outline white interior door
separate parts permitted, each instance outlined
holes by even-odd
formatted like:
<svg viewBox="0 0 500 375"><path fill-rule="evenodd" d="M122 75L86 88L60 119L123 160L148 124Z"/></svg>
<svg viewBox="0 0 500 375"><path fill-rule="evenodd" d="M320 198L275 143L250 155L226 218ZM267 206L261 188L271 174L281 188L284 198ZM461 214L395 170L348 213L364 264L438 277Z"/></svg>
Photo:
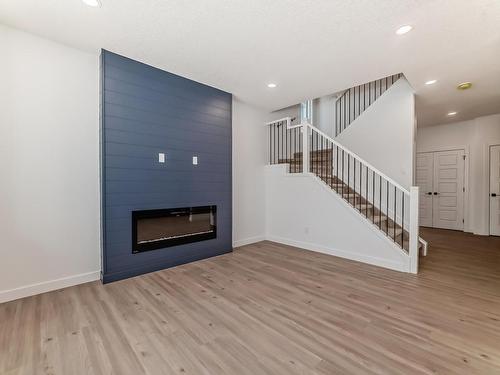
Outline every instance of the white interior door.
<svg viewBox="0 0 500 375"><path fill-rule="evenodd" d="M446 229L463 230L464 224L463 206L464 188L464 156L465 154L463 150L453 150L451 151L434 152L434 156L433 201L433 227Z"/></svg>
<svg viewBox="0 0 500 375"><path fill-rule="evenodd" d="M421 226L433 227L433 187L434 165L434 152L428 152L426 153L418 153L416 161L416 184L419 188L419 222Z"/></svg>
<svg viewBox="0 0 500 375"><path fill-rule="evenodd" d="M500 236L500 145L495 146L491 146L490 149L490 234Z"/></svg>

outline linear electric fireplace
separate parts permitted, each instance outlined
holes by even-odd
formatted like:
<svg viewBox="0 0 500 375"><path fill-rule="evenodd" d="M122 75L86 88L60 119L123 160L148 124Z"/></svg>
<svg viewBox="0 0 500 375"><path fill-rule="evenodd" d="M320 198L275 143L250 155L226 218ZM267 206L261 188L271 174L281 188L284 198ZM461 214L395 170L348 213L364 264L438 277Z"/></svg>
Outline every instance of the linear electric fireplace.
<svg viewBox="0 0 500 375"><path fill-rule="evenodd" d="M216 238L216 206L199 206L197 207L191 207L134 211L132 213L132 252L135 253L206 240Z"/></svg>

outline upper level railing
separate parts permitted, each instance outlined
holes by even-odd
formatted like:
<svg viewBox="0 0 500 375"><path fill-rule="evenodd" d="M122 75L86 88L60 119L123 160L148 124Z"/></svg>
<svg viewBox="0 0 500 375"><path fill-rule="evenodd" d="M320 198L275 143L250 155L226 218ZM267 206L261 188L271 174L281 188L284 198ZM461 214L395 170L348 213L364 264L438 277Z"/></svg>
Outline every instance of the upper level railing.
<svg viewBox="0 0 500 375"><path fill-rule="evenodd" d="M418 262L418 187L412 187L408 190L388 176L317 128L309 124L292 125L289 117L265 124L269 127L269 164L289 163L291 173L313 173L333 190L409 255L411 272L416 273Z"/></svg>
<svg viewBox="0 0 500 375"><path fill-rule="evenodd" d="M371 82L356 86L346 90L335 102L335 136L337 136L344 130L374 102L389 88L400 78L403 77L401 73L379 79Z"/></svg>

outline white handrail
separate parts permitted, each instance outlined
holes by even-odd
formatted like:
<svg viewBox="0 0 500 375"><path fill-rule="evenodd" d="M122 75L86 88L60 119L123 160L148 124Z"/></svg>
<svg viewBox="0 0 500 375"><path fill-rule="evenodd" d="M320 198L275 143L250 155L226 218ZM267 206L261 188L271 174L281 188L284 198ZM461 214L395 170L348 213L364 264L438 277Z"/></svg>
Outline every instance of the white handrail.
<svg viewBox="0 0 500 375"><path fill-rule="evenodd" d="M356 154L346 148L329 136L317 128L312 125L308 123L304 123L300 125L309 127L321 135L334 144L345 152L349 154L363 164L368 167L380 176L382 177L407 195L410 195L410 192L392 179L367 162Z"/></svg>
<svg viewBox="0 0 500 375"><path fill-rule="evenodd" d="M287 126L291 121L291 117L286 117L276 120L265 123L265 126L271 125L279 122L287 121Z"/></svg>

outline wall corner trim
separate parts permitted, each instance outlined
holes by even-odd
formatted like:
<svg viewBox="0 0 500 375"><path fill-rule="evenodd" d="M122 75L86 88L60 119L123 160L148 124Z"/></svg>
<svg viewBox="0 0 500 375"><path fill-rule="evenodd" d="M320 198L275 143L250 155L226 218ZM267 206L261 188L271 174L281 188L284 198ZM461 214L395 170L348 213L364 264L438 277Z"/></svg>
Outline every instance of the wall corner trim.
<svg viewBox="0 0 500 375"><path fill-rule="evenodd" d="M260 236L256 236L243 239L239 240L233 242L233 248L237 248L240 247L254 243L260 242L266 240L266 236L264 235L258 235Z"/></svg>

